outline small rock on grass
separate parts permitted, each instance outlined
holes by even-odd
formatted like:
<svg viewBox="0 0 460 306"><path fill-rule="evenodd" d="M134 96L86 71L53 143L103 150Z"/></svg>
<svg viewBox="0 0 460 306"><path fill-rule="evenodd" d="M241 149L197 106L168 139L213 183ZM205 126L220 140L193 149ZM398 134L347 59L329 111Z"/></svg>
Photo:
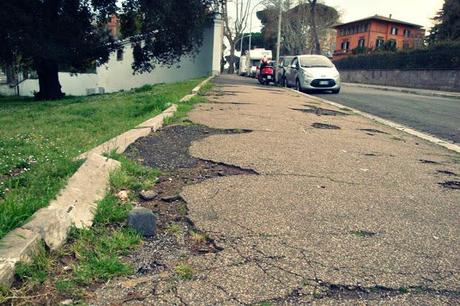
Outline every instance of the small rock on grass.
<svg viewBox="0 0 460 306"><path fill-rule="evenodd" d="M128 225L135 230L140 234L147 237L155 236L156 232L156 218L152 211L152 210L145 208L141 207L137 207L132 209L128 216Z"/></svg>
<svg viewBox="0 0 460 306"><path fill-rule="evenodd" d="M141 199L145 200L146 201L150 201L156 198L158 194L157 192L150 190L146 191L141 191L139 195L140 195Z"/></svg>
<svg viewBox="0 0 460 306"><path fill-rule="evenodd" d="M117 197L120 201L124 202L128 201L129 197L129 195L128 191L124 190L121 191L117 193Z"/></svg>

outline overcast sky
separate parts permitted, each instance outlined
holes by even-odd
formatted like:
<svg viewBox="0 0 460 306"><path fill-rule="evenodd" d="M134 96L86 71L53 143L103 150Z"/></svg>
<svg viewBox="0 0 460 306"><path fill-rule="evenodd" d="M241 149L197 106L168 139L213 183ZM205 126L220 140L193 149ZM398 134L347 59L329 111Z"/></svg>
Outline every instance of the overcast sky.
<svg viewBox="0 0 460 306"><path fill-rule="evenodd" d="M341 22L346 22L371 16L377 14L385 16L393 15L393 18L422 25L428 30L433 24L431 20L442 7L444 0L324 0L321 2L334 7L342 14ZM253 31L258 31L261 27L260 22L254 14L253 21ZM253 5L257 4L261 0L252 0Z"/></svg>

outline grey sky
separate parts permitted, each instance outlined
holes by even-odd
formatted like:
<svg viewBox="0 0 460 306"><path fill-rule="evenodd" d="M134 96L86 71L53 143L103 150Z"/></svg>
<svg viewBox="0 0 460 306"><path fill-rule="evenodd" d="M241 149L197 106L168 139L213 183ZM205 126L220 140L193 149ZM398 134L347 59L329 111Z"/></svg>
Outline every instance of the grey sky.
<svg viewBox="0 0 460 306"><path fill-rule="evenodd" d="M392 14L393 18L422 25L428 30L433 24L431 20L442 7L444 0L324 0L323 3L334 7L342 13L342 22L346 22L371 16L377 14L385 16ZM253 21L253 31L259 31L261 26L259 21L254 14ZM252 0L253 5L262 1L258 0Z"/></svg>

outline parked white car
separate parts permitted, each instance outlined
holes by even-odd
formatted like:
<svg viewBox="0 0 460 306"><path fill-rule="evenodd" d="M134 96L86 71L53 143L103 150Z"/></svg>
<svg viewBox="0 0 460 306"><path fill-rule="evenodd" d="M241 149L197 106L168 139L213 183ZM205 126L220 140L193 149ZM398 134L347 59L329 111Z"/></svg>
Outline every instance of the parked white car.
<svg viewBox="0 0 460 306"><path fill-rule="evenodd" d="M327 57L320 55L301 55L294 58L286 73L286 80L287 86L295 88L300 91L330 91L336 94L340 93L341 85L340 74L332 62Z"/></svg>

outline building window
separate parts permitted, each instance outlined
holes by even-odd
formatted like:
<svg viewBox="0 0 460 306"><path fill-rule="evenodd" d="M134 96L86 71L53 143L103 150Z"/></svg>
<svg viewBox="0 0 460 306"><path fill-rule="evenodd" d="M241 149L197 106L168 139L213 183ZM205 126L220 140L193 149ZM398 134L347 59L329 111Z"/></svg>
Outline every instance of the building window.
<svg viewBox="0 0 460 306"><path fill-rule="evenodd" d="M404 31L404 37L409 38L411 34L410 30L406 29Z"/></svg>
<svg viewBox="0 0 460 306"><path fill-rule="evenodd" d="M347 41L343 41L341 45L341 49L346 52L349 50L349 42Z"/></svg>
<svg viewBox="0 0 460 306"><path fill-rule="evenodd" d="M396 40L391 39L390 41L389 39L389 43L390 47L392 47L397 48L397 44Z"/></svg>
<svg viewBox="0 0 460 306"><path fill-rule="evenodd" d="M391 30L391 34L394 35L398 35L398 28L396 27L392 27Z"/></svg>
<svg viewBox="0 0 460 306"><path fill-rule="evenodd" d="M376 48L381 48L384 44L384 39L382 37L378 37L376 43Z"/></svg>
<svg viewBox="0 0 460 306"><path fill-rule="evenodd" d="M117 61L123 61L124 53L123 49L118 49L117 52Z"/></svg>
<svg viewBox="0 0 460 306"><path fill-rule="evenodd" d="M362 48L365 47L365 39L362 37L361 37L358 42L358 47Z"/></svg>
<svg viewBox="0 0 460 306"><path fill-rule="evenodd" d="M404 41L403 44L403 49L406 49L404 50L410 49L410 45L408 41Z"/></svg>

